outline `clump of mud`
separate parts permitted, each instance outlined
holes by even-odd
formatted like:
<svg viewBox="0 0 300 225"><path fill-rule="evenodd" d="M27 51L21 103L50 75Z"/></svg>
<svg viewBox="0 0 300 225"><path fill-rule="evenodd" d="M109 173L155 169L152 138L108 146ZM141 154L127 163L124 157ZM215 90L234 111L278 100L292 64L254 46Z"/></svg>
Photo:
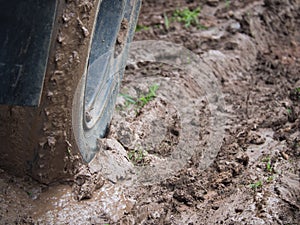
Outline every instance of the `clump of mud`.
<svg viewBox="0 0 300 225"><path fill-rule="evenodd" d="M151 85L158 85L157 93L154 99L150 101L140 109L135 104L127 105L126 99L121 96L118 98L117 109L114 117L109 135L119 141L124 147L129 152L136 149L142 149L146 151L145 161L149 164L155 164L155 160L163 160L170 155L178 147L179 141L183 136L182 132L184 131L194 135L194 143L190 144L196 146L200 140L200 131L198 125L202 124L202 128L208 123L208 118L205 118L205 112L209 113L205 96L200 96L199 92L204 91L200 89L191 90L189 87L193 86L192 80L186 79L187 75L176 69L172 71L172 67L157 63L149 64L138 70L128 70L123 82L127 85L120 91L135 98L146 94ZM196 115L186 118L183 112L187 110L194 111ZM195 126L184 125L189 126L189 129L182 129L183 124L189 119ZM188 106L185 108L179 103L184 100L189 103L184 105ZM201 113L202 117L198 117Z"/></svg>

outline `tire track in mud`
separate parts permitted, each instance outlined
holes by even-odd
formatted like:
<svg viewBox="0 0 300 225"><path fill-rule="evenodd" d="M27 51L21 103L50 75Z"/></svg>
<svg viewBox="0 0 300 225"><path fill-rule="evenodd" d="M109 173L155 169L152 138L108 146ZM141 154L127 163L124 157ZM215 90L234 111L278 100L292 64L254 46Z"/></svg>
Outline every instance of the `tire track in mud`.
<svg viewBox="0 0 300 225"><path fill-rule="evenodd" d="M240 52L247 50L247 57L237 57L236 54L226 55L218 51L212 51L205 54L200 58L182 47L170 43L159 41L148 41L132 43L129 63L136 66L138 61L147 62L165 63L187 71L184 75L170 79L170 77L152 77L143 72L144 76L140 76L132 75L132 77L127 79L125 88L134 89L139 89L139 84L154 83L161 86L160 93L161 91L162 100L167 102L177 110L181 123L179 133L179 143L171 147L172 149L168 157L159 158L148 165L138 168L138 178L132 178L138 180L138 183L143 184L158 183L183 168L193 156L198 155L198 163L200 171L206 169L213 161L217 155L222 143L224 132L224 107L223 96L217 80L215 74L222 77L250 67L256 55L256 52L253 44L247 36L239 35L235 38L235 44L240 47ZM134 125L135 123L150 124L154 121L148 121L142 118L151 111L151 105L143 111L143 116L139 115L135 118L118 118L113 126L114 131L112 137L118 140L122 140L123 136L134 135L130 138L130 142L137 142L134 137L139 131L140 127ZM207 105L205 110L209 111L209 116L202 111L202 116L207 116L207 121L202 121L201 126L205 126L206 131L206 135L200 135L198 127L193 127L193 121L198 121L201 116L197 110L202 107L203 98ZM147 142L153 145L160 144L146 138L140 138L138 145L151 151L152 145L142 144ZM122 129L117 121L132 121L125 125L135 132L132 133L125 133L121 134L117 131ZM165 121L158 122L154 126L163 126ZM127 150L137 148L137 146L126 146ZM158 137L166 135L161 133L156 133ZM200 145L199 136L203 139ZM183 93L187 90L192 93Z"/></svg>

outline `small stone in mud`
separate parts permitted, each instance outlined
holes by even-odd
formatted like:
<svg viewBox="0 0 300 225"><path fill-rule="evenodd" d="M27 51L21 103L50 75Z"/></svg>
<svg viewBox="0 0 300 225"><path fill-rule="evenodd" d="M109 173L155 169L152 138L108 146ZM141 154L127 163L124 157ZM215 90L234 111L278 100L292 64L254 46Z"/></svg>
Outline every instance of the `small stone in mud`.
<svg viewBox="0 0 300 225"><path fill-rule="evenodd" d="M89 35L89 31L88 30L84 25L82 21L78 18L78 20L77 18L78 24L84 36L84 37L88 37Z"/></svg>
<svg viewBox="0 0 300 225"><path fill-rule="evenodd" d="M283 152L280 152L282 157L286 160L290 159L289 158L289 155L282 151Z"/></svg>
<svg viewBox="0 0 300 225"><path fill-rule="evenodd" d="M231 9L228 13L229 16L232 17L234 16L234 13Z"/></svg>
<svg viewBox="0 0 300 225"><path fill-rule="evenodd" d="M84 37L88 37L89 36L89 32L87 28L83 26L81 27Z"/></svg>
<svg viewBox="0 0 300 225"><path fill-rule="evenodd" d="M164 24L164 20L162 16L160 15L155 15L151 16L151 17L149 21L151 23L149 24L150 26L153 25Z"/></svg>
<svg viewBox="0 0 300 225"><path fill-rule="evenodd" d="M59 42L57 43L64 44L63 41L64 43L65 37L61 32L58 34L57 41Z"/></svg>
<svg viewBox="0 0 300 225"><path fill-rule="evenodd" d="M48 90L47 94L47 98L48 96L49 98L53 96L54 94L54 93Z"/></svg>
<svg viewBox="0 0 300 225"><path fill-rule="evenodd" d="M235 22L231 23L227 28L227 31L234 34L234 33L238 32L241 28L241 26L239 22Z"/></svg>

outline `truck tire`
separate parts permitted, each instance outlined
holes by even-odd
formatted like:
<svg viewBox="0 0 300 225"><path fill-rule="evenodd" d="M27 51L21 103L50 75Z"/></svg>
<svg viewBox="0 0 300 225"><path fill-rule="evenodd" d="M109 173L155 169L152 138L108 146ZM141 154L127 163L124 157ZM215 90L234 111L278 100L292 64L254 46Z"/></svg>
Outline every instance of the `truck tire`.
<svg viewBox="0 0 300 225"><path fill-rule="evenodd" d="M58 1L47 66L40 103L38 107L0 106L0 167L15 175L22 176L26 174L43 183L47 184L71 177L77 163L87 163L92 159L97 151L97 139L105 136L108 127L111 119L115 100L125 67L128 50L135 28L141 0L119 0Z"/></svg>

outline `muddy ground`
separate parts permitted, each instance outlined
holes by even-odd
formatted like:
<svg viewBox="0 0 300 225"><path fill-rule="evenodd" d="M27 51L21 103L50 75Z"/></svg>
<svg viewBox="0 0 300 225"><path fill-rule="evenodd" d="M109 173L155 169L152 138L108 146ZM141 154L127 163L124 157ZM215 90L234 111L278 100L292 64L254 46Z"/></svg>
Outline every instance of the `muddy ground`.
<svg viewBox="0 0 300 225"><path fill-rule="evenodd" d="M1 170L0 224L7 224L263 224L300 224L300 121L299 117L300 109L300 0L235 1L211 0L204 1L182 0L144 0L139 20L139 27L134 40L164 40L182 45L199 56L200 60L217 79L222 97L225 103L221 111L224 122L219 129L224 129L225 133L222 137L220 149L213 161L204 168L201 163L208 147L217 129L211 129L210 118L214 115L205 97L205 87L197 86L189 74L182 69L159 63L140 62L128 66L124 79L115 114L107 140L102 141L107 147L126 151L134 167L141 168L151 165L158 159L165 160L174 151L181 146L181 141L194 147L193 154L181 168L165 177L157 179L149 184L142 181L131 184L110 179L87 185L79 190L77 185L64 184L49 186L39 184L28 178L16 178L7 175ZM193 10L200 6L199 21L187 27L174 19L174 10L188 8ZM149 87L155 84L159 85L155 98L144 106L129 103L123 95L126 94L136 100L147 93ZM185 113L190 110L195 117L191 130L185 129ZM75 198L89 197L94 188L89 187L102 186L104 181L104 186L94 192L91 199L78 202ZM75 184L86 177L84 172L76 176ZM185 132L191 132L190 139L184 140Z"/></svg>

